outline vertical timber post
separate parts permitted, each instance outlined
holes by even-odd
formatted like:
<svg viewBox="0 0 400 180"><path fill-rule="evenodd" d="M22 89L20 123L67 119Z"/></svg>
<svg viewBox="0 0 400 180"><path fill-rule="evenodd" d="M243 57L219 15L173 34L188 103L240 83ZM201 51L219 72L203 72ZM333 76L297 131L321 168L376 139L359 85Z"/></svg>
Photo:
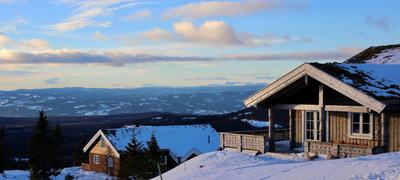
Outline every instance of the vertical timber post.
<svg viewBox="0 0 400 180"><path fill-rule="evenodd" d="M289 109L289 149L291 150L295 148L295 126L293 117L293 113L291 109Z"/></svg>
<svg viewBox="0 0 400 180"><path fill-rule="evenodd" d="M388 120L385 113L381 113L381 122L382 130L381 128L382 138L382 145L384 149L385 152L388 152L389 151L388 144L389 146L388 130Z"/></svg>
<svg viewBox="0 0 400 180"><path fill-rule="evenodd" d="M326 117L325 112L324 95L324 85L320 84L322 85L319 85L319 117L321 124L320 122L321 142L326 142L328 141L326 137L327 137L326 132Z"/></svg>
<svg viewBox="0 0 400 180"><path fill-rule="evenodd" d="M270 106L268 109L268 110L269 128L268 126L269 130L268 134L269 140L268 138L269 144L269 150L270 152L274 152L275 150L275 139L274 137L275 133L274 135L275 126L274 113L272 108Z"/></svg>

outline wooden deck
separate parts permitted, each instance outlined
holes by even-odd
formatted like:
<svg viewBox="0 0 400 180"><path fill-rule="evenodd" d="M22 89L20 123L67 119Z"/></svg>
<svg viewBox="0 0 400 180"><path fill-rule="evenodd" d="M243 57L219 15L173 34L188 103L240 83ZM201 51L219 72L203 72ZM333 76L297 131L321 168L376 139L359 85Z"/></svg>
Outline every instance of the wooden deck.
<svg viewBox="0 0 400 180"><path fill-rule="evenodd" d="M312 141L305 141L304 146L304 151L306 152L310 152L314 153L331 155L338 158L355 157L369 155L375 154L380 152L382 150L378 147L366 146L361 145L345 144L331 143Z"/></svg>
<svg viewBox="0 0 400 180"><path fill-rule="evenodd" d="M262 131L245 131L229 132L225 132L219 133L220 137L220 148L222 149L229 148L233 148L240 152L248 150L249 151L255 151L261 153L265 153L268 140L268 131L264 130L260 130ZM275 141L289 140L289 130L287 129L276 129L275 132Z"/></svg>

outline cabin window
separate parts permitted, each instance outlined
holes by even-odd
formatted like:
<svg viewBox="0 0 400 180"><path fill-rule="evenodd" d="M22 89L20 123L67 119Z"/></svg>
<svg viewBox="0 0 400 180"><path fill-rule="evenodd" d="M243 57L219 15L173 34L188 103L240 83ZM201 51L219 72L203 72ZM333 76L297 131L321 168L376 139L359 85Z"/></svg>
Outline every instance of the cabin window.
<svg viewBox="0 0 400 180"><path fill-rule="evenodd" d="M167 165L167 156L160 156L160 165Z"/></svg>
<svg viewBox="0 0 400 180"><path fill-rule="evenodd" d="M349 113L349 123L350 121L349 127L350 137L358 138L362 137L361 138L365 137L368 138L372 138L372 127L373 115L368 113Z"/></svg>
<svg viewBox="0 0 400 180"><path fill-rule="evenodd" d="M113 167L113 158L112 157L108 157L107 159L108 165L108 167Z"/></svg>
<svg viewBox="0 0 400 180"><path fill-rule="evenodd" d="M104 147L104 140L101 136L100 141L101 142L99 142L101 147Z"/></svg>
<svg viewBox="0 0 400 180"><path fill-rule="evenodd" d="M94 165L95 164L100 164L99 157L98 155L94 155L93 158Z"/></svg>
<svg viewBox="0 0 400 180"><path fill-rule="evenodd" d="M308 140L312 140L319 141L321 138L321 122L319 116L319 112L317 111L306 111L305 114L305 139Z"/></svg>

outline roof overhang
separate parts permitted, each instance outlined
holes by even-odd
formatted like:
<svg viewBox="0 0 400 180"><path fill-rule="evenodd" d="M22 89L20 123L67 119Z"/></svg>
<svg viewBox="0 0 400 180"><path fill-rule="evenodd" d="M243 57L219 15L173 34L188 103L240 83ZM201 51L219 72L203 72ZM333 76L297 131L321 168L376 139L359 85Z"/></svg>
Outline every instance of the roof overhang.
<svg viewBox="0 0 400 180"><path fill-rule="evenodd" d="M117 156L118 159L120 156L119 152L117 151L113 145L108 139L102 131L103 130L99 130L91 139L84 147L83 150L85 153L89 150L96 141L98 138L102 137L106 142L107 143L110 145L111 149Z"/></svg>
<svg viewBox="0 0 400 180"><path fill-rule="evenodd" d="M299 79L307 75L317 80L327 86L335 90L351 99L360 104L370 109L379 113L382 112L386 105L372 97L345 83L333 76L309 64L305 63L283 76L279 79L270 84L266 87L255 93L244 100L244 104L248 107L255 106L273 95Z"/></svg>

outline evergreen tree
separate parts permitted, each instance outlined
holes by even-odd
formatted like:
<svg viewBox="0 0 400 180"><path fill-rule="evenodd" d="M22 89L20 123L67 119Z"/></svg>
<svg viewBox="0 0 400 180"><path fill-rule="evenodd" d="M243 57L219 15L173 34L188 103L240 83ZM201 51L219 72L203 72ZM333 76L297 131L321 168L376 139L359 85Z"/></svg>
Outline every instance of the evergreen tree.
<svg viewBox="0 0 400 180"><path fill-rule="evenodd" d="M7 148L5 134L5 128L3 127L1 127L0 132L0 174L4 173L4 171L8 164L9 164L9 160L7 152Z"/></svg>
<svg viewBox="0 0 400 180"><path fill-rule="evenodd" d="M49 124L47 118L43 110L39 112L39 117L34 127L34 131L30 141L29 156L29 164L31 179L35 179L48 180L51 175L51 168L50 157L51 159L50 151L51 149L49 144L51 139L50 140Z"/></svg>
<svg viewBox="0 0 400 180"><path fill-rule="evenodd" d="M65 143L61 128L60 127L57 123L56 127L51 135L51 141L50 146L51 144L50 151L51 157L50 161L52 170L51 169L51 174L54 175L58 175L65 164L65 158L66 154L65 147Z"/></svg>
<svg viewBox="0 0 400 180"><path fill-rule="evenodd" d="M137 140L135 136L134 130L133 130L131 142L127 145L126 150L123 155L121 165L120 171L119 175L121 179L129 179L131 176L136 178L137 179L143 178L144 177L145 167L146 164L144 163L145 161L143 154L143 145L139 142Z"/></svg>
<svg viewBox="0 0 400 180"><path fill-rule="evenodd" d="M147 141L147 148L145 154L146 159L147 157L146 174L146 178L152 178L158 175L158 165L160 162L160 149L156 138L154 132L153 132L149 141Z"/></svg>

